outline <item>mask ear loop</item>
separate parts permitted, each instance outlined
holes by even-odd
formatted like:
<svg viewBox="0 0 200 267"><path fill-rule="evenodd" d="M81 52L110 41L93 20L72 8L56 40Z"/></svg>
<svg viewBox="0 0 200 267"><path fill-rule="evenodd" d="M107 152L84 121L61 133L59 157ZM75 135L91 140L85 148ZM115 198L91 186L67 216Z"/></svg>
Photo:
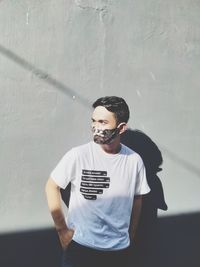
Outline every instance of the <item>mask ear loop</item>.
<svg viewBox="0 0 200 267"><path fill-rule="evenodd" d="M116 127L119 129L119 134L120 134L124 133L127 129L128 128L127 123L123 122L121 123Z"/></svg>

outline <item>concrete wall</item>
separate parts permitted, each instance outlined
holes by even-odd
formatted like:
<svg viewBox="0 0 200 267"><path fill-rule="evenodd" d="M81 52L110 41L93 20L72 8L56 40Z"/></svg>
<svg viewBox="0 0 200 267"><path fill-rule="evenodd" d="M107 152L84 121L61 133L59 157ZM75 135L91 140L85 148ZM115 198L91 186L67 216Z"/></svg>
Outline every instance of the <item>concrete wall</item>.
<svg viewBox="0 0 200 267"><path fill-rule="evenodd" d="M44 185L51 170L66 151L73 146L86 142L91 139L90 128L91 104L96 98L106 95L118 95L126 98L131 110L130 127L144 131L160 148L164 160L163 169L159 176L163 185L166 201L169 208L167 212L160 212L161 216L200 211L200 199L199 195L200 177L199 157L200 155L199 92L200 79L199 75L200 59L200 2L195 0L170 1L152 0L147 1L141 0L52 0L34 1L28 0L18 1L9 0L0 2L0 146L1 183L0 190L1 201L0 210L0 232L42 228L53 225L48 213L44 192Z"/></svg>

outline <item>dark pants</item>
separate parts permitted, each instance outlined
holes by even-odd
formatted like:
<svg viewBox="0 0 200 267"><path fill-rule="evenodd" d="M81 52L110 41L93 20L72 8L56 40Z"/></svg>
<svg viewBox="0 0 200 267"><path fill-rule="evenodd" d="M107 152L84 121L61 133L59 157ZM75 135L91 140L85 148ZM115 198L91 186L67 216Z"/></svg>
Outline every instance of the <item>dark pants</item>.
<svg viewBox="0 0 200 267"><path fill-rule="evenodd" d="M115 251L102 251L86 247L79 244L72 240L72 241L65 252L64 250L63 257L62 267L129 267L130 265L130 250L129 248L121 250Z"/></svg>

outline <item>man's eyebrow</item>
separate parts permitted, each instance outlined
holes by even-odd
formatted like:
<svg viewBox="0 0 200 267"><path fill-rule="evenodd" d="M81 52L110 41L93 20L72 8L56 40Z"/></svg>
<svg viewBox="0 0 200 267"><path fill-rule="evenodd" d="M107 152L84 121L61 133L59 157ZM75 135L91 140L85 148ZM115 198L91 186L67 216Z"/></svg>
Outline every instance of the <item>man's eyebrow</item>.
<svg viewBox="0 0 200 267"><path fill-rule="evenodd" d="M108 120L101 119L97 120L96 120L93 118L90 119L94 122L96 121L101 122L108 122Z"/></svg>

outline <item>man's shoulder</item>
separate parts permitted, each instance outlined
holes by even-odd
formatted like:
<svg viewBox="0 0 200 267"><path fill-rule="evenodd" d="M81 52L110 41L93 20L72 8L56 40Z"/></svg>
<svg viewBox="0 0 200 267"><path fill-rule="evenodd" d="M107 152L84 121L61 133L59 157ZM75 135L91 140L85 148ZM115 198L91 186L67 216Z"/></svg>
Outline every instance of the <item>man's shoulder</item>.
<svg viewBox="0 0 200 267"><path fill-rule="evenodd" d="M140 155L135 151L129 147L123 144L122 145L122 152L123 150L125 154L129 156L135 160L140 161L142 161L142 159Z"/></svg>

